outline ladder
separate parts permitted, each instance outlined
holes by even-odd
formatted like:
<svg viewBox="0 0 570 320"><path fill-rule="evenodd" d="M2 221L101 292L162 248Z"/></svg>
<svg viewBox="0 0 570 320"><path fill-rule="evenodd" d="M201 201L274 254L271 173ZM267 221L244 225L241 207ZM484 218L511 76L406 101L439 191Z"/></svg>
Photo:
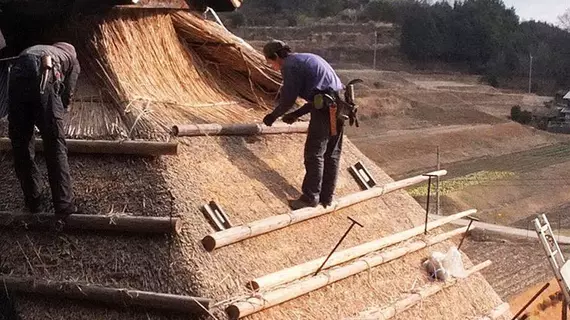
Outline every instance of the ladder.
<svg viewBox="0 0 570 320"><path fill-rule="evenodd" d="M563 306L563 319L567 319L565 317L567 310L567 304L570 300L570 293L568 285L570 282L570 262L565 259L556 240L549 222L545 214L541 214L534 221L536 231L545 251L551 266L565 299Z"/></svg>

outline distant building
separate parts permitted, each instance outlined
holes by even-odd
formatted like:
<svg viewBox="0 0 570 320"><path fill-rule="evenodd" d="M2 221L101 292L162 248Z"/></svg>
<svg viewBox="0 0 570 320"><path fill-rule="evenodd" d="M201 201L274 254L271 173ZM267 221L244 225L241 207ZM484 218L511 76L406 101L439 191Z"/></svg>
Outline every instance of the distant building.
<svg viewBox="0 0 570 320"><path fill-rule="evenodd" d="M549 132L564 133L570 133L570 91L565 94L564 91L561 91L556 94L553 107L552 106L548 116L548 120L547 129Z"/></svg>

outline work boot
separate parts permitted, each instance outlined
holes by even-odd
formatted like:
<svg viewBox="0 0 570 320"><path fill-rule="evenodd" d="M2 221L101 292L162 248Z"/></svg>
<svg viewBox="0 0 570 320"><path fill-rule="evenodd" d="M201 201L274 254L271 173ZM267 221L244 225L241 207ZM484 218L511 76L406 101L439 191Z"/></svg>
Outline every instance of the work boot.
<svg viewBox="0 0 570 320"><path fill-rule="evenodd" d="M78 214L80 213L78 208L76 206L72 206L67 209L58 211L55 212L55 216L57 220L61 220L65 221L65 220L69 215L74 214Z"/></svg>
<svg viewBox="0 0 570 320"><path fill-rule="evenodd" d="M315 207L319 204L317 202L313 202L307 201L302 195L300 198L293 200L289 200L289 205L292 210L296 210L308 207Z"/></svg>
<svg viewBox="0 0 570 320"><path fill-rule="evenodd" d="M324 200L319 203L325 208L329 207L329 206L333 205L334 199L329 199L331 200Z"/></svg>
<svg viewBox="0 0 570 320"><path fill-rule="evenodd" d="M41 212L42 210L42 198L40 197L33 199L26 203L26 209L25 211L31 214L37 214Z"/></svg>

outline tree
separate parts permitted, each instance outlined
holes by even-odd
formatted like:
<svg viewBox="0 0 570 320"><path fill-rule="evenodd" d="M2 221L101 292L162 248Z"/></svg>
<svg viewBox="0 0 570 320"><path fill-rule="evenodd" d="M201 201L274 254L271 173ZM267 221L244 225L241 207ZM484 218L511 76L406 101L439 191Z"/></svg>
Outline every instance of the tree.
<svg viewBox="0 0 570 320"><path fill-rule="evenodd" d="M567 9L565 13L558 17L559 21L559 24L561 28L569 32L570 32L570 8L568 9Z"/></svg>

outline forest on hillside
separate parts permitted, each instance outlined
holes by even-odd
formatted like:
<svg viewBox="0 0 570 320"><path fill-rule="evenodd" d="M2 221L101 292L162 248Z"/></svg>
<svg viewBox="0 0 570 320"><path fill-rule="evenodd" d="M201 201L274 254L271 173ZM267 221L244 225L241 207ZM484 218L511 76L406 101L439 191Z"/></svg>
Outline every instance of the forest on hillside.
<svg viewBox="0 0 570 320"><path fill-rule="evenodd" d="M228 17L233 25L269 25L282 24L293 26L327 20L350 23L374 21L394 23L401 28L401 51L409 60L421 62L439 61L467 66L471 72L483 75L489 84L504 86L528 75L532 58L534 78L533 91L550 92L559 89L570 89L570 10L560 13L560 24L554 25L538 21L521 21L517 15L515 9L507 7L502 0L467 0L450 3L446 1L436 2L421 0L246 0L242 8Z"/></svg>

